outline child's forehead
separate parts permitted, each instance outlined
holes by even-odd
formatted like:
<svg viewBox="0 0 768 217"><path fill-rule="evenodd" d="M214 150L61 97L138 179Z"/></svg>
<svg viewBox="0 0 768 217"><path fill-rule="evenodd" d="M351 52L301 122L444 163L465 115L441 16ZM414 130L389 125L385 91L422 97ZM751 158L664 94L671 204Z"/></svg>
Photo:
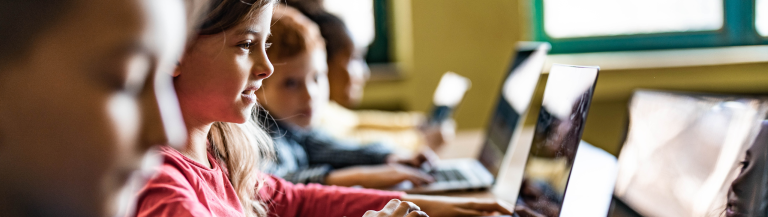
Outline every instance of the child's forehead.
<svg viewBox="0 0 768 217"><path fill-rule="evenodd" d="M275 72L272 76L281 77L298 77L317 74L326 74L327 68L327 64L325 60L325 49L316 48L311 50L301 52L293 57L282 60L277 60L273 61L275 68Z"/></svg>
<svg viewBox="0 0 768 217"><path fill-rule="evenodd" d="M244 29L248 30L252 32L258 32L264 35L264 36L268 36L270 33L271 20L273 12L271 4L266 6L258 9L256 9L247 15L233 28L237 31L241 31Z"/></svg>

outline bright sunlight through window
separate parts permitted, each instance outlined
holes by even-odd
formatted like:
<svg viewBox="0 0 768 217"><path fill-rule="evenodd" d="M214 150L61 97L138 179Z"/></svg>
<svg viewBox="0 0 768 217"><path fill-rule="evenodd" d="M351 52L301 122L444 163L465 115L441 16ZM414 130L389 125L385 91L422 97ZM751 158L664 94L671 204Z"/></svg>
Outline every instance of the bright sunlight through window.
<svg viewBox="0 0 768 217"><path fill-rule="evenodd" d="M657 33L719 30L723 25L723 0L718 0L543 0L544 18L544 29L551 38L567 38ZM763 35L768 34L768 21L763 21ZM758 4L766 1L757 0Z"/></svg>
<svg viewBox="0 0 768 217"><path fill-rule="evenodd" d="M758 33L762 36L768 36L768 0L756 0L755 4L755 26Z"/></svg>
<svg viewBox="0 0 768 217"><path fill-rule="evenodd" d="M366 47L373 41L375 32L374 27L373 0L324 0L324 7L333 14L340 17L345 23L351 34L356 47Z"/></svg>

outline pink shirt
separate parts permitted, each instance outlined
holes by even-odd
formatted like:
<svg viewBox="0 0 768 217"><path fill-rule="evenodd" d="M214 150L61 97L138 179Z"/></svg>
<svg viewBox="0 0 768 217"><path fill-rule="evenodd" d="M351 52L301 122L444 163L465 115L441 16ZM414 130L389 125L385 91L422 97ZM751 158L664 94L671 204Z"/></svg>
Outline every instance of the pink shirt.
<svg viewBox="0 0 768 217"><path fill-rule="evenodd" d="M212 168L208 168L184 156L174 149L167 147L162 147L161 152L165 158L164 163L159 169L158 174L139 192L137 216L193 216L197 217L220 216L244 216L239 200L225 172L211 155L208 156ZM389 200L402 197L403 193L364 189L349 188L314 184L304 185L296 185L276 177L265 175L266 185L259 193L266 200L271 216L287 217L300 216L310 217L343 216L361 216L368 210L380 210Z"/></svg>

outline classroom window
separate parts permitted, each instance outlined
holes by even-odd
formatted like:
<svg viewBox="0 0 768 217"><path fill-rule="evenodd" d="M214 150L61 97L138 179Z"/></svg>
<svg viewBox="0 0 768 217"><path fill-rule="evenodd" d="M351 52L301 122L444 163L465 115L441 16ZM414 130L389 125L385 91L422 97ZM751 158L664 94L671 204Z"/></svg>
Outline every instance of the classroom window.
<svg viewBox="0 0 768 217"><path fill-rule="evenodd" d="M362 47L366 46L372 42L374 37L374 25L373 4L373 0L325 0L323 3L326 10L342 19L347 26L356 47Z"/></svg>
<svg viewBox="0 0 768 217"><path fill-rule="evenodd" d="M768 36L768 0L758 0L754 1L744 0L731 1L723 0L532 0L533 39L553 43L552 53L569 53L611 51L667 49L764 44L766 40L761 36Z"/></svg>
<svg viewBox="0 0 768 217"><path fill-rule="evenodd" d="M388 6L387 0L324 0L324 7L331 13L341 18L346 24L355 44L356 49L366 51L366 61L370 63L385 63L390 62L389 41Z"/></svg>
<svg viewBox="0 0 768 217"><path fill-rule="evenodd" d="M755 26L758 33L762 36L768 36L768 0L756 0L755 5Z"/></svg>
<svg viewBox="0 0 768 217"><path fill-rule="evenodd" d="M722 0L654 0L632 1L602 0L543 0L544 6L544 29L552 38L564 38L598 36L623 35L674 32L699 31L716 30L722 28L723 18Z"/></svg>

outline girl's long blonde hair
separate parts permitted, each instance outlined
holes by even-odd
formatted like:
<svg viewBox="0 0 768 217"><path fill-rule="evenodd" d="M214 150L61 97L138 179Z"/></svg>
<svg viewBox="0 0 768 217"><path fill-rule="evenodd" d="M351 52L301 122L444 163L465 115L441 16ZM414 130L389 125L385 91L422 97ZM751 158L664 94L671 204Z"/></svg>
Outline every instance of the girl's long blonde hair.
<svg viewBox="0 0 768 217"><path fill-rule="evenodd" d="M215 122L212 126L207 138L211 144L211 152L219 161L224 163L229 174L229 178L239 198L247 216L267 216L267 208L259 197L258 191L263 185L263 180L258 176L259 172L268 160L274 158L272 140L270 137L259 125L256 121L256 117L251 117L250 120L243 124L239 124L224 122ZM253 212L249 212L249 208L252 208Z"/></svg>
<svg viewBox="0 0 768 217"><path fill-rule="evenodd" d="M259 197L258 191L263 185L263 180L259 176L259 171L265 162L273 158L272 140L269 136L258 124L256 118L252 116L245 124L239 124L223 122L214 122L208 135L208 139L211 145L210 152L226 167L231 182L237 194L245 213L247 217L267 216L267 208ZM277 0L213 0L209 11L202 25L198 30L198 35L210 35L220 33L254 17L269 5L275 5Z"/></svg>

